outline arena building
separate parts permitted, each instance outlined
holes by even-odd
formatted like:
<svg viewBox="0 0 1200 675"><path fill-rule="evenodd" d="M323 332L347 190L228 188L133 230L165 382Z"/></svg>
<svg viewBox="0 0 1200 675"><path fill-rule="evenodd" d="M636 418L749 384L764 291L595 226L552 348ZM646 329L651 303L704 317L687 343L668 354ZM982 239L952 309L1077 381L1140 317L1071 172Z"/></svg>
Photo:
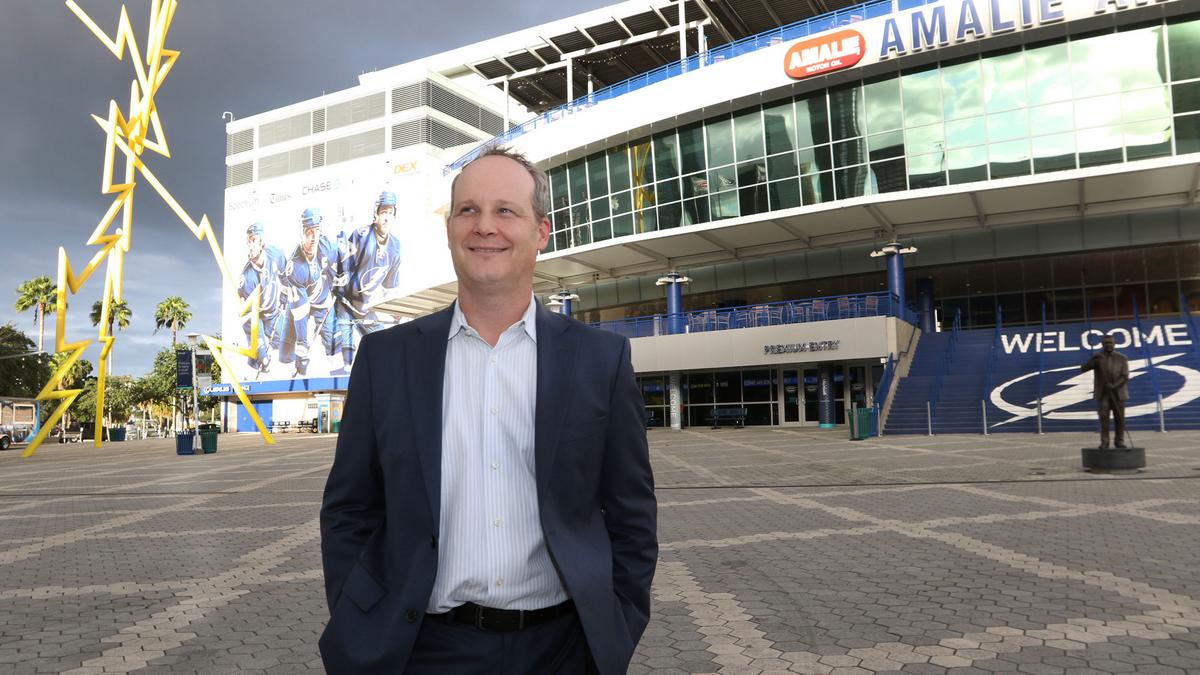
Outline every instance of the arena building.
<svg viewBox="0 0 1200 675"><path fill-rule="evenodd" d="M526 151L551 176L552 240L538 263L535 292L561 312L630 337L650 426L852 424L851 434L1079 429L1094 426L1090 376L1078 367L1109 331L1131 361L1130 428L1200 427L1200 344L1192 314L1200 305L1200 15L1186 0L883 0L850 6L836 0L632 0L361 76L356 87L228 123L225 241L230 264L244 270L240 289L227 289L223 334L246 335L236 301L257 286L265 293L261 353L238 370L261 416L277 427L336 428L355 345L364 333L445 307L456 294L442 223L454 172L491 143ZM253 430L227 384L205 393L223 397L227 430Z"/></svg>

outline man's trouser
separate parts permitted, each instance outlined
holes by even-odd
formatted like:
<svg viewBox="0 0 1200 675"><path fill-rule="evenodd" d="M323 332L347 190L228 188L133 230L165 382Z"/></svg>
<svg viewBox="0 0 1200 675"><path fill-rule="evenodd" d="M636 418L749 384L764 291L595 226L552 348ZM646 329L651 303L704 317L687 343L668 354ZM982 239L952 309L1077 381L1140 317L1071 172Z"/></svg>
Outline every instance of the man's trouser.
<svg viewBox="0 0 1200 675"><path fill-rule="evenodd" d="M1105 392L1097 401L1101 430L1101 447L1109 447L1109 416L1110 410L1115 421L1117 444L1124 445L1125 439L1125 404L1112 392Z"/></svg>

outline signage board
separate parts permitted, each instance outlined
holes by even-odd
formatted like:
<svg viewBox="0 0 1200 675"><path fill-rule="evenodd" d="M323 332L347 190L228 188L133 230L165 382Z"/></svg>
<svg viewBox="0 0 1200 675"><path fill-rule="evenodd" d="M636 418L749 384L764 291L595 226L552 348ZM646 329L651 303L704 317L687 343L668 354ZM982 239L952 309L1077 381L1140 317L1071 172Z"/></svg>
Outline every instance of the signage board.
<svg viewBox="0 0 1200 675"><path fill-rule="evenodd" d="M835 71L854 66L861 60L866 50L866 41L862 34L854 30L842 30L799 42L790 47L785 55L785 71L790 78L799 79Z"/></svg>
<svg viewBox="0 0 1200 675"><path fill-rule="evenodd" d="M188 350L175 350L176 364L176 387L180 389L190 389L193 385L193 377L191 357L191 352Z"/></svg>

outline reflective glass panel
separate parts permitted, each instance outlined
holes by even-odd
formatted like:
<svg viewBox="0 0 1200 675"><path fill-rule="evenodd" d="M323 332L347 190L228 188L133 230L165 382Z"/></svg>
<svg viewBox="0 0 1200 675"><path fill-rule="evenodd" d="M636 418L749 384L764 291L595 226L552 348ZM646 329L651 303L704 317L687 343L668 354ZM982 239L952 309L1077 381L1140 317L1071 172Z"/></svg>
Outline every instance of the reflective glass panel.
<svg viewBox="0 0 1200 675"><path fill-rule="evenodd" d="M1075 123L1077 129L1082 129L1117 124L1121 119L1121 98L1119 94L1075 100Z"/></svg>
<svg viewBox="0 0 1200 675"><path fill-rule="evenodd" d="M612 238L612 224L609 219L596 221L591 224L593 241L604 241Z"/></svg>
<svg viewBox="0 0 1200 675"><path fill-rule="evenodd" d="M829 90L830 122L833 140L840 140L863 135L866 129L865 109L862 103L862 90L858 83Z"/></svg>
<svg viewBox="0 0 1200 675"><path fill-rule="evenodd" d="M652 232L657 230L657 224L656 213L653 208L649 208L634 213L635 227L638 233Z"/></svg>
<svg viewBox="0 0 1200 675"><path fill-rule="evenodd" d="M1121 87L1119 78L1114 71L1115 64L1109 55L1120 53L1112 50L1119 49L1119 34L1111 33L1070 41L1072 77L1074 96L1078 98L1119 92Z"/></svg>
<svg viewBox="0 0 1200 675"><path fill-rule="evenodd" d="M1076 168L1075 149L1075 134L1071 132L1037 137L1032 140L1033 158L1033 169L1035 173L1043 173Z"/></svg>
<svg viewBox="0 0 1200 675"><path fill-rule="evenodd" d="M635 209L654 203L654 192L653 188L654 172L652 162L651 144L649 139L644 139L630 143L631 172Z"/></svg>
<svg viewBox="0 0 1200 675"><path fill-rule="evenodd" d="M1200 115L1193 114L1189 115L1176 117L1174 121L1176 140L1176 153L1181 154L1200 152Z"/></svg>
<svg viewBox="0 0 1200 675"><path fill-rule="evenodd" d="M942 121L942 106L939 70L935 67L927 70L904 74L901 79L903 102L904 126L909 127L931 124Z"/></svg>
<svg viewBox="0 0 1200 675"><path fill-rule="evenodd" d="M680 200L680 185L679 178L658 182L656 186L657 192L657 199L658 203L663 204Z"/></svg>
<svg viewBox="0 0 1200 675"><path fill-rule="evenodd" d="M1172 88L1172 94L1173 110L1177 113L1200 111L1200 80L1186 83L1174 85Z"/></svg>
<svg viewBox="0 0 1200 675"><path fill-rule="evenodd" d="M710 196L709 200L710 206L710 211L712 220L717 220L739 216L739 207L738 196L736 190L732 190Z"/></svg>
<svg viewBox="0 0 1200 675"><path fill-rule="evenodd" d="M922 154L935 151L939 151L945 147L944 128L943 124L940 123L905 129L905 149L908 155Z"/></svg>
<svg viewBox="0 0 1200 675"><path fill-rule="evenodd" d="M597 153L587 158L587 162L589 181L589 191L592 196L598 196L607 194L609 190L608 186L607 167L604 153Z"/></svg>
<svg viewBox="0 0 1200 675"><path fill-rule="evenodd" d="M629 192L622 192L611 195L609 201L611 213L616 214L620 214L629 213L632 209L632 194Z"/></svg>
<svg viewBox="0 0 1200 675"><path fill-rule="evenodd" d="M832 172L827 171L822 173L804 176L801 179L801 187L802 197L804 205L833 201L835 197Z"/></svg>
<svg viewBox="0 0 1200 675"><path fill-rule="evenodd" d="M1020 50L1006 54L988 56L982 59L982 68L984 80L985 109L990 113L1026 106L1025 75L1024 54Z"/></svg>
<svg viewBox="0 0 1200 675"><path fill-rule="evenodd" d="M690 173L704 170L705 166L704 132L702 124L697 123L679 129L679 143L681 159L681 173Z"/></svg>
<svg viewBox="0 0 1200 675"><path fill-rule="evenodd" d="M1028 139L1023 138L1016 140L989 144L989 159L992 179L1023 175L1028 175L1030 171L1030 143Z"/></svg>
<svg viewBox="0 0 1200 675"><path fill-rule="evenodd" d="M615 191L630 189L630 183L629 160L627 148L624 144L608 151L608 162L610 185L610 190Z"/></svg>
<svg viewBox="0 0 1200 675"><path fill-rule="evenodd" d="M552 169L548 173L551 185L551 194L552 208L560 208L569 205L569 196L566 169L563 165Z"/></svg>
<svg viewBox="0 0 1200 675"><path fill-rule="evenodd" d="M1095 166L1123 161L1123 133L1119 126L1114 125L1110 127L1101 127L1077 131L1076 138L1080 167Z"/></svg>
<svg viewBox="0 0 1200 675"><path fill-rule="evenodd" d="M674 228L679 226L681 221L681 205L677 202L675 203L663 205L658 208L658 226L660 230Z"/></svg>
<svg viewBox="0 0 1200 675"><path fill-rule="evenodd" d="M1200 19L1192 19L1171 22L1167 28L1170 57L1170 71L1171 79L1176 81L1196 78L1200 78Z"/></svg>
<svg viewBox="0 0 1200 675"><path fill-rule="evenodd" d="M602 198L591 201L589 206L590 208L590 214L593 219L607 218L610 213L610 198L606 196Z"/></svg>
<svg viewBox="0 0 1200 675"><path fill-rule="evenodd" d="M776 180L797 175L798 170L795 152L787 152L782 154L777 155L767 158L768 180Z"/></svg>
<svg viewBox="0 0 1200 675"><path fill-rule="evenodd" d="M732 166L725 166L708 172L708 188L709 192L718 192L730 189L736 187L737 183L736 169Z"/></svg>
<svg viewBox="0 0 1200 675"><path fill-rule="evenodd" d="M871 174L876 192L883 193L898 191L906 189L906 182L905 163L903 158L899 158L881 162L875 162L870 165Z"/></svg>
<svg viewBox="0 0 1200 675"><path fill-rule="evenodd" d="M760 159L755 161L741 163L737 166L738 186L746 186L761 183L766 181L766 166L764 160Z"/></svg>
<svg viewBox="0 0 1200 675"><path fill-rule="evenodd" d="M1066 132L1074 129L1073 124L1074 110L1073 105L1070 101L1060 102L1036 107L1029 109L1029 126L1033 134L1045 134Z"/></svg>
<svg viewBox="0 0 1200 675"><path fill-rule="evenodd" d="M733 134L731 117L726 116L709 120L705 123L706 133L706 142L708 150L708 165L712 167L732 163L734 159L733 146Z"/></svg>
<svg viewBox="0 0 1200 675"><path fill-rule="evenodd" d="M802 149L798 153L798 162L800 166L800 170L802 174L808 174L831 170L833 166L831 151L829 144L815 147Z"/></svg>
<svg viewBox="0 0 1200 675"><path fill-rule="evenodd" d="M700 197L702 198L686 199L682 202L683 212L683 224L696 224L710 222L708 198Z"/></svg>
<svg viewBox="0 0 1200 675"><path fill-rule="evenodd" d="M796 115L797 143L798 147L827 143L829 139L827 100L824 92L805 99L797 100L795 105Z"/></svg>
<svg viewBox="0 0 1200 675"><path fill-rule="evenodd" d="M796 135L794 112L794 106L790 100L781 104L763 108L763 113L766 147L766 153L772 154L796 149L795 139Z"/></svg>
<svg viewBox="0 0 1200 675"><path fill-rule="evenodd" d="M834 164L838 167L843 167L863 163L866 159L866 144L864 139L859 138L846 141L836 142L833 145Z"/></svg>
<svg viewBox="0 0 1200 675"><path fill-rule="evenodd" d="M1069 48L1066 42L1031 48L1025 52L1028 104L1034 106L1068 100L1072 97L1071 75L1070 71Z"/></svg>
<svg viewBox="0 0 1200 675"><path fill-rule="evenodd" d="M769 211L768 193L766 186L761 184L753 187L743 188L738 190L740 213L744 216Z"/></svg>
<svg viewBox="0 0 1200 675"><path fill-rule="evenodd" d="M1122 120L1128 122L1165 117L1171 115L1171 99L1167 86L1159 86L1151 88L1127 92L1121 95Z"/></svg>
<svg viewBox="0 0 1200 675"><path fill-rule="evenodd" d="M974 147L947 151L947 160L950 185L983 180L987 180L987 150L985 146L978 146Z"/></svg>
<svg viewBox="0 0 1200 675"><path fill-rule="evenodd" d="M707 174L703 173L698 173L682 177L682 190L684 198L699 196L708 194L709 190L709 184Z"/></svg>
<svg viewBox="0 0 1200 675"><path fill-rule="evenodd" d="M939 153L921 155L913 157L908 157L908 176L910 189L916 189L941 186L946 185L945 166L945 154Z"/></svg>
<svg viewBox="0 0 1200 675"><path fill-rule="evenodd" d="M885 79L868 83L864 85L863 89L866 101L867 133L874 133L898 129L902 126L902 113L899 78L890 76Z"/></svg>
<svg viewBox="0 0 1200 675"><path fill-rule="evenodd" d="M868 142L869 160L875 161L903 156L904 152L903 133L899 130L869 136L867 140Z"/></svg>
<svg viewBox="0 0 1200 675"><path fill-rule="evenodd" d="M985 127L985 118L981 117L970 118L946 122L946 143L948 148L955 148L976 145L986 142Z"/></svg>
<svg viewBox="0 0 1200 675"><path fill-rule="evenodd" d="M834 172L837 199L845 199L878 193L874 180L874 177L867 166L863 165L845 169L841 169Z"/></svg>
<svg viewBox="0 0 1200 675"><path fill-rule="evenodd" d="M738 161L762 157L765 153L761 110L756 107L734 116L734 124L736 157Z"/></svg>
<svg viewBox="0 0 1200 675"><path fill-rule="evenodd" d="M799 184L797 180L793 179L778 181L769 184L769 191L770 207L772 211L797 207L801 205L801 200Z"/></svg>
<svg viewBox="0 0 1200 675"><path fill-rule="evenodd" d="M978 60L972 60L954 65L941 67L942 94L944 118L948 120L957 119L982 114L984 110L983 105L982 79Z"/></svg>
<svg viewBox="0 0 1200 675"><path fill-rule="evenodd" d="M568 180L570 188L570 200L573 205L584 201L588 198L586 167L583 160L578 160L567 165L569 176Z"/></svg>
<svg viewBox="0 0 1200 675"><path fill-rule="evenodd" d="M634 235L634 228L633 215L628 215L617 216L612 219L612 228L614 237Z"/></svg>
<svg viewBox="0 0 1200 675"><path fill-rule="evenodd" d="M1120 54L1119 58L1109 60L1116 68L1122 92L1163 85L1167 80L1167 68L1163 49L1161 25L1132 30L1122 31L1116 34L1117 51L1109 54Z"/></svg>
<svg viewBox="0 0 1200 675"><path fill-rule="evenodd" d="M678 166L678 144L674 130L654 135L655 174L659 178L669 178L679 175Z"/></svg>
<svg viewBox="0 0 1200 675"><path fill-rule="evenodd" d="M1005 112L988 114L987 119L987 133L989 141L1005 141L1028 136L1029 131L1027 112L1024 108Z"/></svg>
<svg viewBox="0 0 1200 675"><path fill-rule="evenodd" d="M1169 117L1156 120L1146 120L1122 125L1126 149L1127 161L1166 156L1171 155L1171 121Z"/></svg>

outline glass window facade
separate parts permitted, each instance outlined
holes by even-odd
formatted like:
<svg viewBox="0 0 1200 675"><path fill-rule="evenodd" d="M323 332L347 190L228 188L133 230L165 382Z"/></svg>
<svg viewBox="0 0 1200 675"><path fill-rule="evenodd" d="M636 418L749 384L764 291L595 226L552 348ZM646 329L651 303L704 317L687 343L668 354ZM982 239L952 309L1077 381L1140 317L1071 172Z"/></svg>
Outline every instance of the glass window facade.
<svg viewBox="0 0 1200 675"><path fill-rule="evenodd" d="M932 65L748 108L621 145L550 170L553 210L550 251L595 241L867 195L1045 173L1200 151L1200 19L1187 18L1100 34L1092 34Z"/></svg>

